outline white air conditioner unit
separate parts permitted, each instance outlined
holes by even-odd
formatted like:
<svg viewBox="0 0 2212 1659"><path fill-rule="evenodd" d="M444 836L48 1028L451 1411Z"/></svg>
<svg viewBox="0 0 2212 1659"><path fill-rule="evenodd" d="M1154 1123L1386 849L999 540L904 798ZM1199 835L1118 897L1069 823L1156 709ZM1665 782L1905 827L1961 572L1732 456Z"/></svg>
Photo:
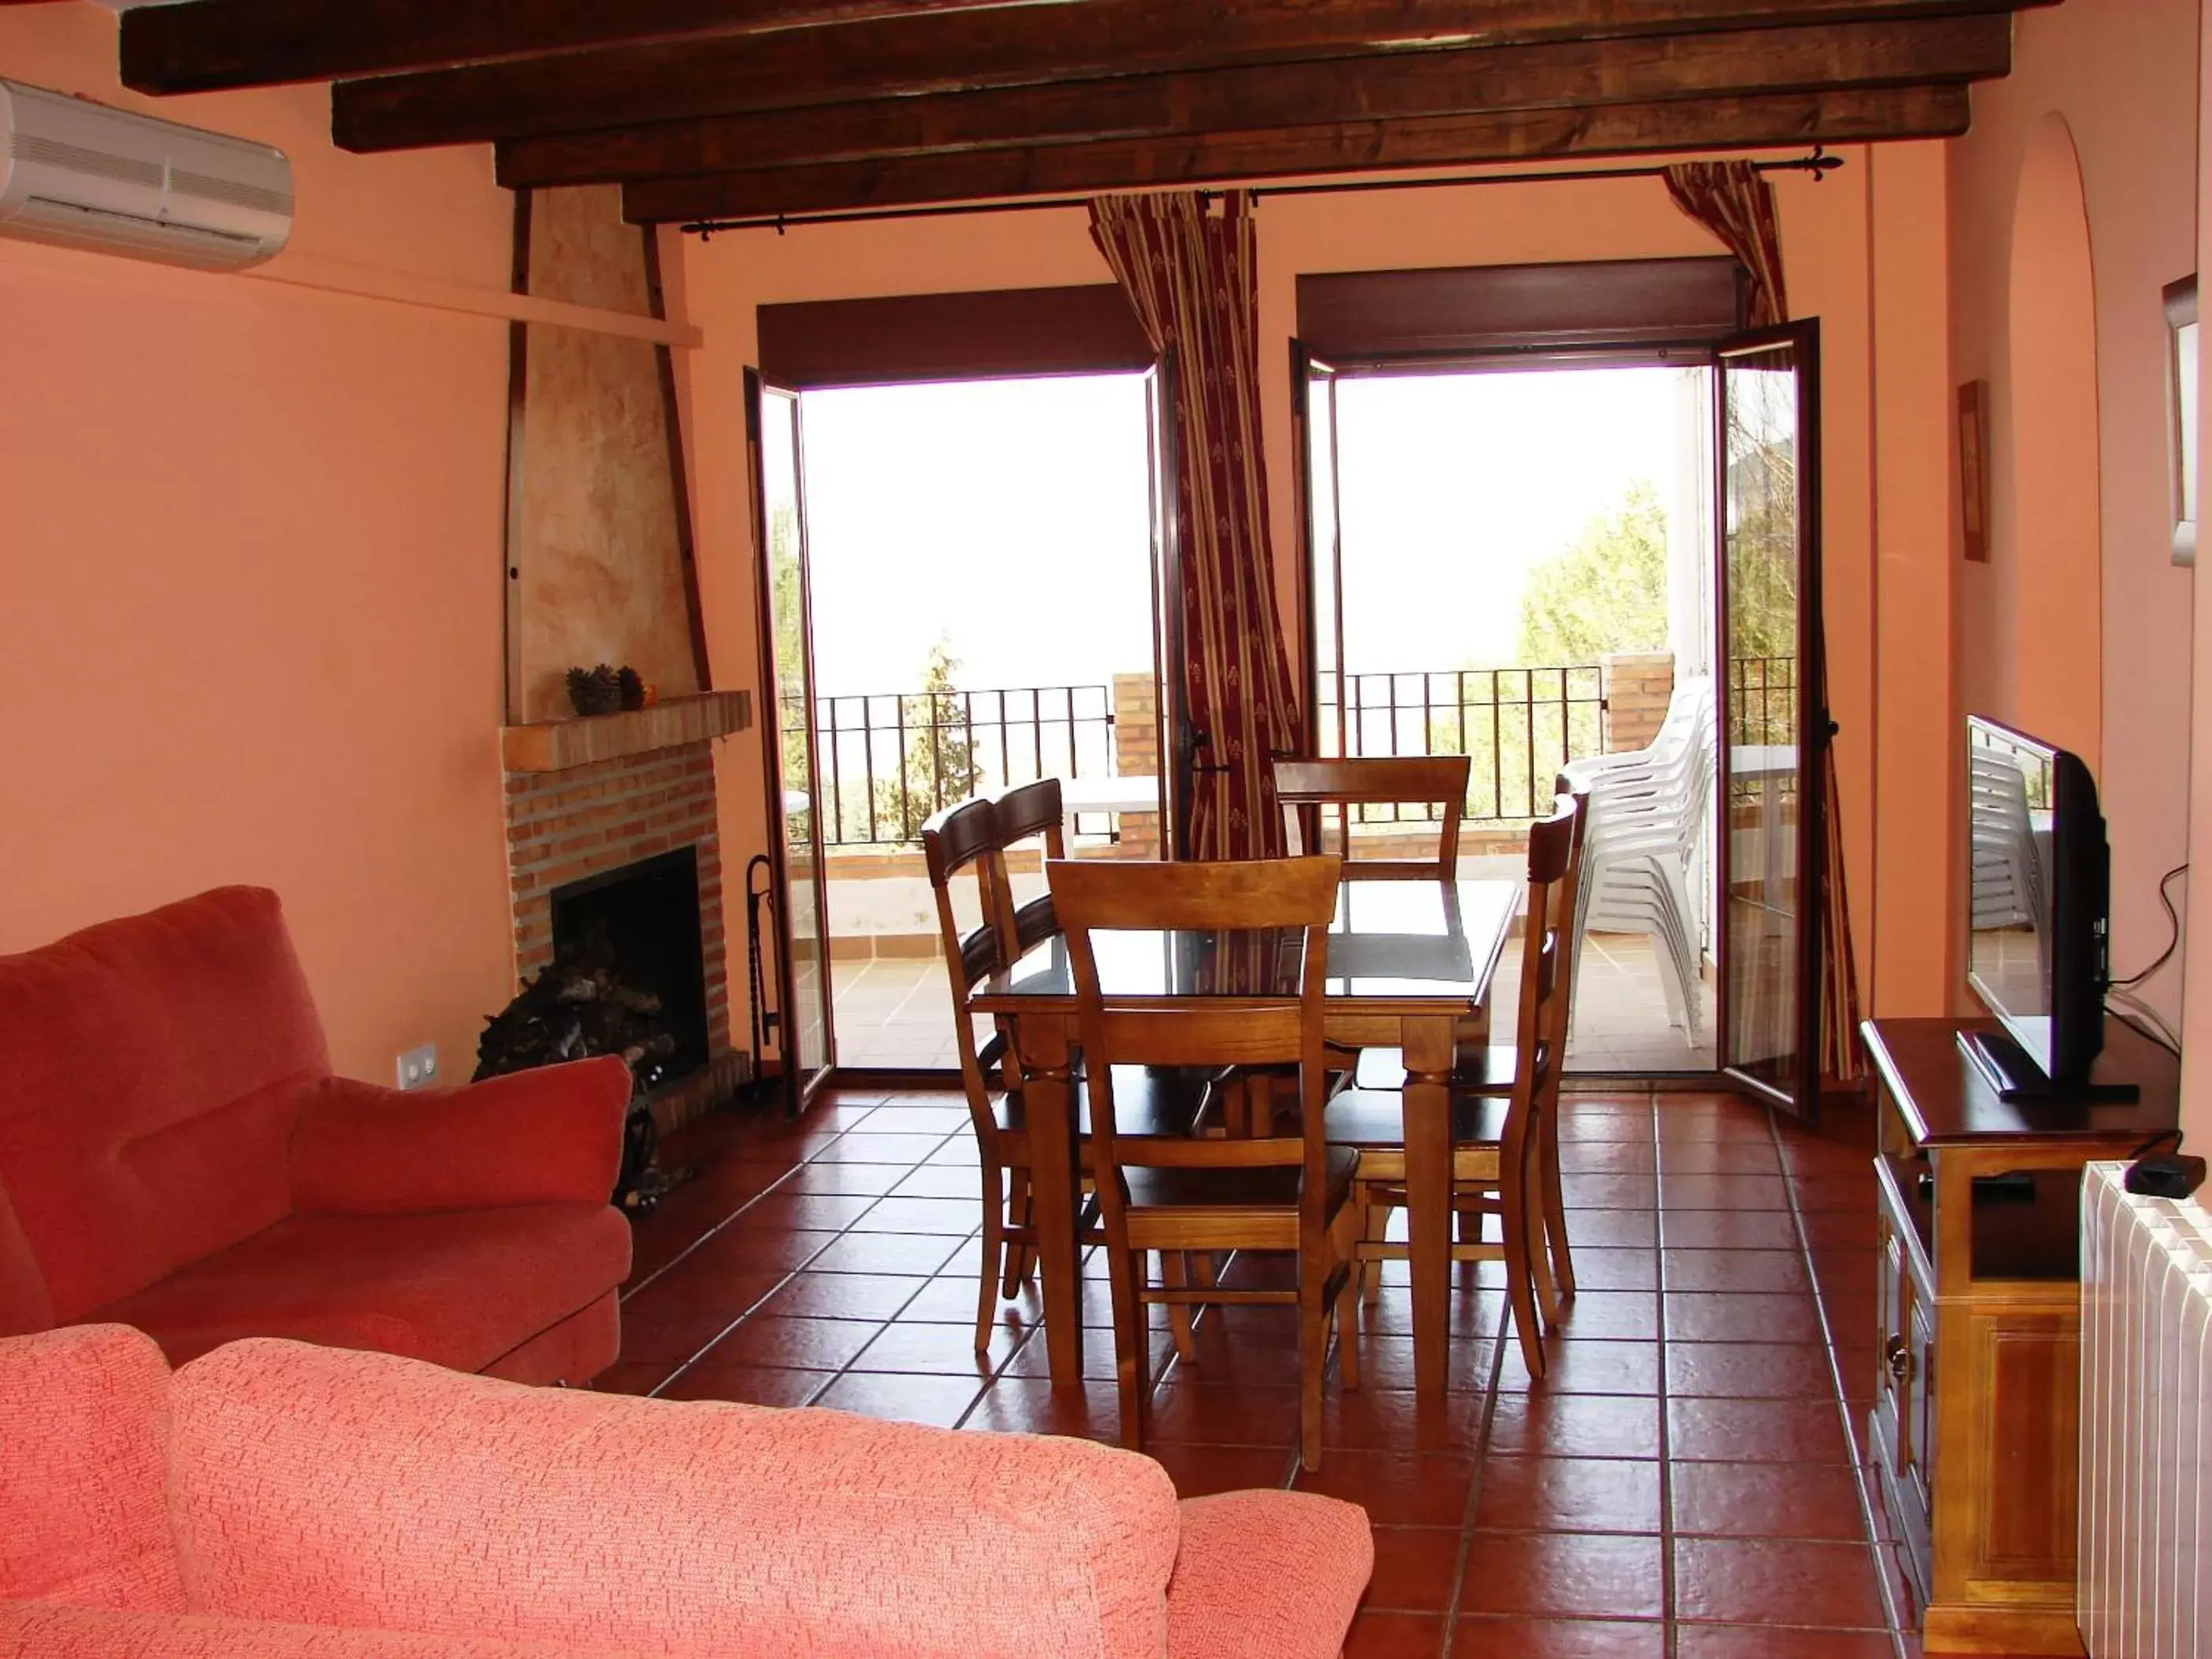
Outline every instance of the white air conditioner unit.
<svg viewBox="0 0 2212 1659"><path fill-rule="evenodd" d="M0 235L101 251L208 270L235 270L265 261L282 251L289 233L294 205L289 161L281 150L0 79Z"/></svg>

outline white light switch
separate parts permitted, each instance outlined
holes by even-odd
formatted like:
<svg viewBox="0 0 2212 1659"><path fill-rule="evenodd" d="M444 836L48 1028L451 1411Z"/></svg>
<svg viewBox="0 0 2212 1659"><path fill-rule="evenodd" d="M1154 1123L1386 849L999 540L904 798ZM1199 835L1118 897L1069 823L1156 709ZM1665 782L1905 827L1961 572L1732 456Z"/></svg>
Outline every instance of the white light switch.
<svg viewBox="0 0 2212 1659"><path fill-rule="evenodd" d="M396 1066L398 1087L407 1091L428 1087L436 1081L438 1064L435 1044L426 1044L403 1053L398 1057Z"/></svg>

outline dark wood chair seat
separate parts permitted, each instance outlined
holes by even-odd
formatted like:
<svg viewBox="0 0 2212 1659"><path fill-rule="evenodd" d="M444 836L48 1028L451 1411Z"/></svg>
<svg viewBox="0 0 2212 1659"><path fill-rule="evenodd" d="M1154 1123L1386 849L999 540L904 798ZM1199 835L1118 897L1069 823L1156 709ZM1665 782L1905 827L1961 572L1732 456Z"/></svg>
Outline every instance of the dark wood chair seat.
<svg viewBox="0 0 2212 1659"><path fill-rule="evenodd" d="M1326 1133L1330 1147L1384 1152L1403 1147L1403 1093L1354 1088L1344 1091L1330 1099L1326 1109ZM1494 1149L1502 1140L1507 1109L1506 1097L1498 1095L1455 1092L1450 1104L1451 1134L1455 1148L1464 1143Z"/></svg>
<svg viewBox="0 0 2212 1659"><path fill-rule="evenodd" d="M1115 1066L1113 1082L1118 1132L1124 1136L1187 1136L1192 1133L1212 1097L1213 1083L1206 1077L1172 1073L1138 1066ZM1000 1094L994 1103L994 1114L1002 1136L1020 1137L1026 1143L1027 1127L1024 1103L1019 1095ZM1091 1091L1080 1079L1077 1083L1079 1135L1087 1140L1092 1133Z"/></svg>
<svg viewBox="0 0 2212 1659"><path fill-rule="evenodd" d="M1459 1056L1451 1082L1455 1091L1503 1095L1510 1091L1518 1065L1518 1051L1510 1042L1474 1048ZM1403 1090L1407 1076L1402 1050L1395 1047L1362 1049L1352 1079L1352 1088L1378 1091Z"/></svg>
<svg viewBox="0 0 2212 1659"><path fill-rule="evenodd" d="M1147 1211L1201 1209L1225 1212L1268 1212L1279 1216L1284 1228L1283 1243L1273 1247L1287 1250L1297 1248L1297 1228L1303 1171L1294 1167L1216 1169L1131 1166L1125 1170L1133 1244L1141 1231ZM1330 1221L1349 1199L1360 1155L1354 1148L1330 1146L1326 1155L1324 1218ZM1117 1079L1115 1095L1117 1115L1121 1096Z"/></svg>

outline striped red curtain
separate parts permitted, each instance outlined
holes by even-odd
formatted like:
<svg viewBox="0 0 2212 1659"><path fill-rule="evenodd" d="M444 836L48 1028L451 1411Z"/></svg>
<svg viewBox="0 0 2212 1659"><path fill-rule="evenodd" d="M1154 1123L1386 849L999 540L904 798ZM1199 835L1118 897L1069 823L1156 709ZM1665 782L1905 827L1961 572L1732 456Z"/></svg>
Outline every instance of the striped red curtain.
<svg viewBox="0 0 2212 1659"><path fill-rule="evenodd" d="M1751 162L1738 161L1675 163L1664 169L1669 194L1682 211L1715 234L1745 268L1750 281L1749 327L1756 329L1777 325L1789 319L1777 214L1771 186Z"/></svg>
<svg viewBox="0 0 2212 1659"><path fill-rule="evenodd" d="M1285 830L1274 801L1271 758L1295 749L1301 727L1273 580L1258 379L1256 246L1251 200L1243 191L1217 198L1218 212L1195 191L1103 196L1091 201L1091 234L1155 348L1173 360L1182 591L1170 599L1180 605L1185 658L1180 665L1191 727L1206 735L1191 792L1191 855L1200 860L1281 856Z"/></svg>
<svg viewBox="0 0 2212 1659"><path fill-rule="evenodd" d="M1679 163L1666 168L1666 183L1678 207L1718 238L1744 266L1750 278L1749 325L1756 330L1789 320L1777 211L1771 186L1750 162L1738 161ZM1832 744L1823 747L1822 793L1825 860L1820 1062L1821 1074L1841 1083L1855 1082L1864 1075L1856 957L1850 933L1837 774Z"/></svg>

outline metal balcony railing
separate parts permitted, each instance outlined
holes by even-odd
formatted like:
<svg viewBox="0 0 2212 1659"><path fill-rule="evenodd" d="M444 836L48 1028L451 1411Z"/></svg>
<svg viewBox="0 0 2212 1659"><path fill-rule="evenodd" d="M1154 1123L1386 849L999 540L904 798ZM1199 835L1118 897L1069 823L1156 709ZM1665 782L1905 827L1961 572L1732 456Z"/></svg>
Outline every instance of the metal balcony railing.
<svg viewBox="0 0 2212 1659"><path fill-rule="evenodd" d="M823 696L816 699L815 743L825 844L832 846L910 845L930 815L979 793L992 792L1046 776L1091 777L1113 774L1115 712L1111 688L1102 684L1066 685ZM782 712L786 733L798 730L799 699L786 697Z"/></svg>

